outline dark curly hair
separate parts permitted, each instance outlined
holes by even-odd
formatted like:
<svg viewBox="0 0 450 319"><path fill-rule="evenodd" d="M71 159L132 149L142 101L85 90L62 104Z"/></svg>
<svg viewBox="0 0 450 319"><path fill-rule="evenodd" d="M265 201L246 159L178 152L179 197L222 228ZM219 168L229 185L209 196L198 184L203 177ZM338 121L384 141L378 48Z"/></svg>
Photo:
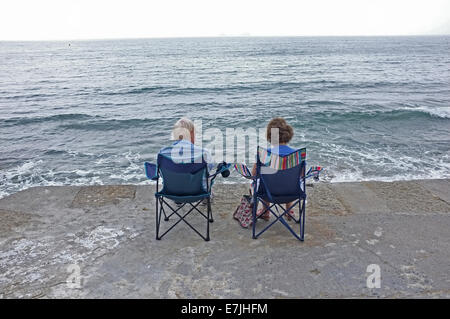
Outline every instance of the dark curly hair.
<svg viewBox="0 0 450 319"><path fill-rule="evenodd" d="M280 117L276 117L278 118L274 118L268 123L267 127L266 134L267 141L272 142L271 139L271 129L274 128L278 128L279 130L279 140L278 142L281 144L287 144L292 138L294 134L293 128L288 124L287 123L285 119ZM272 141L276 144L277 141Z"/></svg>

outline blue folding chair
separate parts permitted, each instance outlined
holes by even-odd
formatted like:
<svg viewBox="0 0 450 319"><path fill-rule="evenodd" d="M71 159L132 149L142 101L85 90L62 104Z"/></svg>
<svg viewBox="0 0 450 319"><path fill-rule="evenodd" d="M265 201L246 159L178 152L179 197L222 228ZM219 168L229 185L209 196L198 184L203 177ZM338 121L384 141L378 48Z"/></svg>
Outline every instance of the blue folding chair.
<svg viewBox="0 0 450 319"><path fill-rule="evenodd" d="M236 171L245 177L254 181L252 186L253 190L252 224L253 238L256 239L263 233L277 222L281 222L298 240L303 241L305 230L306 186L306 178L311 177L318 178L321 167L312 167L306 174L306 148L299 149L288 155L284 156L279 155L261 147L258 147L257 154L256 171L256 175L252 176L248 167L243 164L235 164ZM256 234L256 225L257 219L261 218L263 214L257 216L258 203L261 202L266 210L276 217L273 221L262 230ZM291 227L285 219L285 215L298 205L299 217L291 216L294 221L300 225L298 233ZM286 210L281 204L292 203ZM268 206L266 202L270 203Z"/></svg>
<svg viewBox="0 0 450 319"><path fill-rule="evenodd" d="M213 223L213 218L211 208L211 192L212 186L217 175L228 169L230 165L223 165L217 169L215 173L210 175L208 171L208 166L203 157L198 161L193 161L190 163L175 163L172 159L161 154L158 154L156 165L151 163L145 162L145 169L147 178L156 181L156 238L158 241L182 221L198 234L202 238L206 241L210 241L209 228L209 223ZM202 234L190 223L185 218L193 212L197 212L206 219L206 235ZM178 216L178 220L160 236L160 230L162 215L164 215L164 221L168 221L174 215ZM206 214L199 209L199 204L205 199L207 203L206 208ZM168 203L167 198L177 203L177 208L174 208ZM187 205L189 208L188 212L180 215L180 210ZM162 189L159 191L159 183L160 177L162 180Z"/></svg>

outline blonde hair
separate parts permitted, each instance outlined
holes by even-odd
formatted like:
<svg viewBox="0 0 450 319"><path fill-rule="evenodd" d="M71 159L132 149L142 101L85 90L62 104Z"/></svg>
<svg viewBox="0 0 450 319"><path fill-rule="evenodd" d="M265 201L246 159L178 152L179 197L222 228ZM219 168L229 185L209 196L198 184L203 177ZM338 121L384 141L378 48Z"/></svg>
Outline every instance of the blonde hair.
<svg viewBox="0 0 450 319"><path fill-rule="evenodd" d="M173 128L172 135L172 139L177 140L183 140L181 139L191 140L191 134L195 132L195 128L194 124L190 119L186 118L180 118L175 124Z"/></svg>

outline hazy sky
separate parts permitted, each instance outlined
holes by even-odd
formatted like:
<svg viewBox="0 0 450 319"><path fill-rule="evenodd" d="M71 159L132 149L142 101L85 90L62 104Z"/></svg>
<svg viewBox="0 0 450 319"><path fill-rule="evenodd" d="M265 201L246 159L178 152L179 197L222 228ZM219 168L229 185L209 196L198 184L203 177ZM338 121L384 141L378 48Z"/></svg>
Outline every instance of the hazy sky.
<svg viewBox="0 0 450 319"><path fill-rule="evenodd" d="M327 35L400 35L423 34L450 34L450 0L221 0L162 0L158 1L146 0L0 0L0 40L33 40L166 37L241 35L264 36Z"/></svg>

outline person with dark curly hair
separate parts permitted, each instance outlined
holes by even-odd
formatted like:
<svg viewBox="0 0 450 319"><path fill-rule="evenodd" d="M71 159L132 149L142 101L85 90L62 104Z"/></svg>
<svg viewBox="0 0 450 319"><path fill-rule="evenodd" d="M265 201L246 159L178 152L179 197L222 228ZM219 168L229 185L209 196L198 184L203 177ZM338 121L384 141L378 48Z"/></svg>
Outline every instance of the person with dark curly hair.
<svg viewBox="0 0 450 319"><path fill-rule="evenodd" d="M266 133L267 142L268 140L272 146L269 150L273 153L278 155L285 156L290 154L296 151L296 150L287 145L291 140L294 134L293 128L287 123L285 119L280 117L271 119L267 126ZM259 209L257 213L257 217L261 215L264 220L270 220L270 212L264 208ZM285 215L289 221L294 214L293 210ZM252 175L256 175L256 163L252 169ZM292 204L292 202L285 205L287 210ZM276 133L278 133L278 140L276 137ZM266 202L266 205L269 206L269 203ZM274 136L271 135L275 132Z"/></svg>

